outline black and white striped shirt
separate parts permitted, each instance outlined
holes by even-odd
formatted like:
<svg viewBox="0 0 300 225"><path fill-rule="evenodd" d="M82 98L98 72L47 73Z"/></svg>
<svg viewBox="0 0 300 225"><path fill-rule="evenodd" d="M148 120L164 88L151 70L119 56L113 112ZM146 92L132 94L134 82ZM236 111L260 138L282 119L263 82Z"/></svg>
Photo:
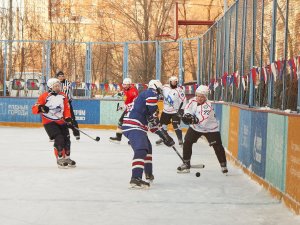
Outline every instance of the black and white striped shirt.
<svg viewBox="0 0 300 225"><path fill-rule="evenodd" d="M73 100L72 87L70 82L68 82L68 80L64 79L66 80L61 81L61 88L62 92L64 92L67 96L70 102L71 101Z"/></svg>

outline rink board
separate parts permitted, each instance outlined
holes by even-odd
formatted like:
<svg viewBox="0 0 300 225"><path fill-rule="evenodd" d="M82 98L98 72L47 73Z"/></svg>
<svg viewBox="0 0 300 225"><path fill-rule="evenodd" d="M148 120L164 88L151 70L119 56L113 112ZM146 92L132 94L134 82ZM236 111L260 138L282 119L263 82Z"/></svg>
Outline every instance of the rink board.
<svg viewBox="0 0 300 225"><path fill-rule="evenodd" d="M286 171L286 193L293 198L300 202L300 141L299 134L300 122L300 118L298 117L289 117L288 122L288 128L287 149Z"/></svg>
<svg viewBox="0 0 300 225"><path fill-rule="evenodd" d="M230 106L230 117L228 135L228 149L236 159L238 156L238 150L239 132L239 121L240 109L237 107L232 106L231 108Z"/></svg>
<svg viewBox="0 0 300 225"><path fill-rule="evenodd" d="M261 112L251 111L252 116L252 120L251 127L252 125L251 134L251 139L252 143L250 146L252 150L252 170L254 173L262 178L265 178L266 153L266 144L267 134L268 114L264 112Z"/></svg>
<svg viewBox="0 0 300 225"><path fill-rule="evenodd" d="M124 111L121 110L117 111L117 105L119 102L119 106L123 106L125 102L121 101L101 101L100 104L100 111L99 115L100 119L100 124L109 125L117 125L120 117Z"/></svg>
<svg viewBox="0 0 300 225"><path fill-rule="evenodd" d="M0 98L0 121L5 122L21 122L36 123L41 122L41 119L39 115L33 115L32 112L32 106L36 103L37 99L35 98L21 98L23 99L15 98L10 98L6 97L8 98Z"/></svg>
<svg viewBox="0 0 300 225"><path fill-rule="evenodd" d="M252 124L252 112L250 111L241 109L240 111L239 122L239 132L238 153L238 160L247 168L251 170L252 170L253 156L252 146L253 146Z"/></svg>
<svg viewBox="0 0 300 225"><path fill-rule="evenodd" d="M87 100L81 99L83 100L73 100L72 103L73 108L76 119L76 121L80 124L99 124L100 120L99 116L100 106L100 101L98 100Z"/></svg>
<svg viewBox="0 0 300 225"><path fill-rule="evenodd" d="M220 132L221 130L221 135L223 146L226 148L228 148L228 135L229 129L230 113L230 106L226 105L223 105L222 114L221 127Z"/></svg>

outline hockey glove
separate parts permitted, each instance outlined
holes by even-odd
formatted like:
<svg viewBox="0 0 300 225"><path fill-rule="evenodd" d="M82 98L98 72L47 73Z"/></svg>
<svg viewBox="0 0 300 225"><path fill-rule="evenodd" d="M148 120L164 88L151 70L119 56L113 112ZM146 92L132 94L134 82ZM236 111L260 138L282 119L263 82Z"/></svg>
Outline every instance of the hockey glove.
<svg viewBox="0 0 300 225"><path fill-rule="evenodd" d="M185 114L184 114L182 118L183 123L187 125L193 124L197 124L199 121L199 120L196 116L189 113Z"/></svg>
<svg viewBox="0 0 300 225"><path fill-rule="evenodd" d="M49 111L49 107L48 107L44 105L39 105L38 108L38 112L44 113L48 113Z"/></svg>
<svg viewBox="0 0 300 225"><path fill-rule="evenodd" d="M66 125L70 127L74 126L74 120L71 118L69 117L65 119L65 122L68 124Z"/></svg>
<svg viewBox="0 0 300 225"><path fill-rule="evenodd" d="M165 130L161 129L162 130L157 130L155 133L161 138L166 146L170 147L176 144L175 143L174 141Z"/></svg>

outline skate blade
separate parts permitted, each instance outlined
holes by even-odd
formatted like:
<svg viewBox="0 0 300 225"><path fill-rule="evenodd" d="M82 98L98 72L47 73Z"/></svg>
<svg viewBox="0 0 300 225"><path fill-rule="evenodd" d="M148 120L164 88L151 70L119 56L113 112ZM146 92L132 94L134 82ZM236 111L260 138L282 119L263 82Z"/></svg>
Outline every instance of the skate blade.
<svg viewBox="0 0 300 225"><path fill-rule="evenodd" d="M68 165L69 168L75 168L77 166L75 165Z"/></svg>
<svg viewBox="0 0 300 225"><path fill-rule="evenodd" d="M196 165L191 165L191 168L205 168L205 165L203 164L194 164Z"/></svg>
<svg viewBox="0 0 300 225"><path fill-rule="evenodd" d="M118 141L112 140L110 139L109 141L116 144L120 144L121 142L122 141Z"/></svg>
<svg viewBox="0 0 300 225"><path fill-rule="evenodd" d="M140 186L132 184L130 184L129 189L134 190L139 190L148 189L151 187L149 186L144 185Z"/></svg>
<svg viewBox="0 0 300 225"><path fill-rule="evenodd" d="M68 166L64 166L58 165L58 168L61 169L68 169Z"/></svg>
<svg viewBox="0 0 300 225"><path fill-rule="evenodd" d="M190 173L190 170L182 170L184 171L177 170L177 173L180 174Z"/></svg>

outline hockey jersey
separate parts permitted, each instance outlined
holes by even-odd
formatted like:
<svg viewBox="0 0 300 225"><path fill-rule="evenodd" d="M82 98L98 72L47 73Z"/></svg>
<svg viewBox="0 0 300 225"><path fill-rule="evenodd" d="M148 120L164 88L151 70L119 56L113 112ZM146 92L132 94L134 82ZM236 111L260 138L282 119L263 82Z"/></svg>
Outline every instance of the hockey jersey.
<svg viewBox="0 0 300 225"><path fill-rule="evenodd" d="M140 94L135 100L131 108L125 116L123 120L123 124L122 128L123 132L125 132L131 130L141 130L147 132L148 130L148 122L151 118L152 120L157 118L157 112L158 108L157 104L158 100L158 93L153 89L148 89Z"/></svg>
<svg viewBox="0 0 300 225"><path fill-rule="evenodd" d="M45 92L41 95L40 95L38 99L36 104L32 107L32 114L36 114L40 113L38 109L39 104L40 105L44 105L50 108L48 113L43 113L41 114L42 118L42 123L45 124L49 123L54 121L55 122L59 124L64 124L64 121L59 118L66 118L70 117L71 119L71 115L69 103L67 96L62 92L57 93L59 94L54 94L49 92Z"/></svg>
<svg viewBox="0 0 300 225"><path fill-rule="evenodd" d="M210 101L205 101L202 105L198 105L198 104L195 97L189 101L185 108L184 113L189 113L196 116L199 120L200 121L196 124L191 124L190 126L193 130L204 133L212 132L216 132L219 131L219 124L215 117L215 113L211 103Z"/></svg>
<svg viewBox="0 0 300 225"><path fill-rule="evenodd" d="M173 114L177 113L181 102L183 102L182 110L185 107L186 99L185 95L184 90L181 86L176 88L172 89L169 84L167 84L163 86L163 91L164 103L163 112L169 114Z"/></svg>
<svg viewBox="0 0 300 225"><path fill-rule="evenodd" d="M133 102L138 95L139 94L137 89L133 86L128 89L129 90L124 90L124 103L126 107L126 110L129 111L132 106Z"/></svg>

